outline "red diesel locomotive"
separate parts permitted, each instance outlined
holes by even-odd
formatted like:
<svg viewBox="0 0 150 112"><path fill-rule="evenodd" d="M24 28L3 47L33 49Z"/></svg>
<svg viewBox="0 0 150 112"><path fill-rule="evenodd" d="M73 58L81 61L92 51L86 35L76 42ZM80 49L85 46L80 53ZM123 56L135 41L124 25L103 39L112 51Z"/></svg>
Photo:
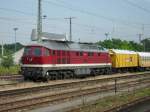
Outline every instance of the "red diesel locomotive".
<svg viewBox="0 0 150 112"><path fill-rule="evenodd" d="M87 75L91 75L108 74L111 70L111 60L108 51L101 48L93 44L85 43L78 43L67 41L58 41L54 40L46 41L43 40L42 42L37 42L26 46L25 49L24 54L22 58L22 63L21 70L24 77L24 79L38 80L39 79L45 80L54 79L59 79L77 77L86 77Z"/></svg>

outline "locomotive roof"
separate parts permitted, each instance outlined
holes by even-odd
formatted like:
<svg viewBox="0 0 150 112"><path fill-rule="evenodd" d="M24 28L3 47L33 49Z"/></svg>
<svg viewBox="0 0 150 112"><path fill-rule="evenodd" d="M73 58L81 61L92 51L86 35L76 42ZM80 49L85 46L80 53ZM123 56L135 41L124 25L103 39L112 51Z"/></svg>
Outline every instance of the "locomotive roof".
<svg viewBox="0 0 150 112"><path fill-rule="evenodd" d="M113 52L119 54L137 54L135 51L125 50L112 49L110 50Z"/></svg>
<svg viewBox="0 0 150 112"><path fill-rule="evenodd" d="M55 41L51 40L51 41L34 42L31 43L26 46L43 46L50 49L59 50L66 50L81 51L88 51L95 52L93 51L97 52L101 52L99 51L104 52L109 52L105 50L101 47L99 47L99 46L92 43L78 43L70 41Z"/></svg>

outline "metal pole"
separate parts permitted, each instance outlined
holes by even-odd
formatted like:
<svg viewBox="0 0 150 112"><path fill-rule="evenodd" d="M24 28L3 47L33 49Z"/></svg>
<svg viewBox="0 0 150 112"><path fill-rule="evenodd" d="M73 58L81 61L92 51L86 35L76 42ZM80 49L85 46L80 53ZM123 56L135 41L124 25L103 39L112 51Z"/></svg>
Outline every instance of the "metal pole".
<svg viewBox="0 0 150 112"><path fill-rule="evenodd" d="M105 33L106 39L107 41L109 33Z"/></svg>
<svg viewBox="0 0 150 112"><path fill-rule="evenodd" d="M117 92L117 79L115 77L115 95Z"/></svg>
<svg viewBox="0 0 150 112"><path fill-rule="evenodd" d="M72 19L70 17L70 41L72 41Z"/></svg>
<svg viewBox="0 0 150 112"><path fill-rule="evenodd" d="M141 43L142 38L142 34L139 34L139 42Z"/></svg>
<svg viewBox="0 0 150 112"><path fill-rule="evenodd" d="M16 41L16 32L18 29L19 28L14 28L15 36L15 53L17 48Z"/></svg>
<svg viewBox="0 0 150 112"><path fill-rule="evenodd" d="M144 35L145 26L146 25L142 24L142 34Z"/></svg>
<svg viewBox="0 0 150 112"><path fill-rule="evenodd" d="M140 45L142 40L143 34L142 33L138 34L139 35L139 39ZM145 42L143 38L143 48L145 52Z"/></svg>
<svg viewBox="0 0 150 112"><path fill-rule="evenodd" d="M42 2L41 4L42 0L38 0L38 13L37 26L37 35L38 41L41 41L41 37L42 29Z"/></svg>
<svg viewBox="0 0 150 112"><path fill-rule="evenodd" d="M72 19L76 18L74 17L68 17L70 18L66 18L64 19L69 19L69 24L70 22L69 26L70 24L69 36L69 40L72 41Z"/></svg>
<svg viewBox="0 0 150 112"><path fill-rule="evenodd" d="M15 53L16 51L16 29L15 31Z"/></svg>
<svg viewBox="0 0 150 112"><path fill-rule="evenodd" d="M4 53L3 40L2 42L2 47L1 45L2 49L1 47L1 53L3 57Z"/></svg>
<svg viewBox="0 0 150 112"><path fill-rule="evenodd" d="M145 40L143 41L144 51L146 51L146 44Z"/></svg>
<svg viewBox="0 0 150 112"><path fill-rule="evenodd" d="M111 38L114 38L115 29L115 25L113 23L112 33L111 34Z"/></svg>

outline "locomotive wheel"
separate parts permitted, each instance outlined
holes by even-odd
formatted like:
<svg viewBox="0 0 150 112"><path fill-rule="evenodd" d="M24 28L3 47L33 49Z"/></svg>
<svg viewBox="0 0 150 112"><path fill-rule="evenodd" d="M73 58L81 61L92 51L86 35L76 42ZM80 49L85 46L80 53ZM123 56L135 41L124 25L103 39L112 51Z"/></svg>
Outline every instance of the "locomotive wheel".
<svg viewBox="0 0 150 112"><path fill-rule="evenodd" d="M47 81L46 82L50 79L50 77L49 72L47 71L45 75L42 79L43 82Z"/></svg>
<svg viewBox="0 0 150 112"><path fill-rule="evenodd" d="M60 73L60 79L64 79L64 74L62 73Z"/></svg>
<svg viewBox="0 0 150 112"><path fill-rule="evenodd" d="M65 74L64 77L64 79L69 79L71 77L67 74Z"/></svg>

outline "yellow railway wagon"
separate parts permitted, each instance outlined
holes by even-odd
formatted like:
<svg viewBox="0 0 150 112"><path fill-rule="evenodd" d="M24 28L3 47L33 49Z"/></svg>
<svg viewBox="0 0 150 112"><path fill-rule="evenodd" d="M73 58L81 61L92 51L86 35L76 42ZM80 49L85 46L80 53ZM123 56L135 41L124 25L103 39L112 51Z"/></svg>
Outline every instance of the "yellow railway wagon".
<svg viewBox="0 0 150 112"><path fill-rule="evenodd" d="M139 60L139 67L145 67L150 68L150 53L146 52L138 52Z"/></svg>
<svg viewBox="0 0 150 112"><path fill-rule="evenodd" d="M138 65L138 54L137 53L133 51L123 50L119 50L111 49L110 52L110 54L112 62L112 67L115 68L122 68L137 67Z"/></svg>

